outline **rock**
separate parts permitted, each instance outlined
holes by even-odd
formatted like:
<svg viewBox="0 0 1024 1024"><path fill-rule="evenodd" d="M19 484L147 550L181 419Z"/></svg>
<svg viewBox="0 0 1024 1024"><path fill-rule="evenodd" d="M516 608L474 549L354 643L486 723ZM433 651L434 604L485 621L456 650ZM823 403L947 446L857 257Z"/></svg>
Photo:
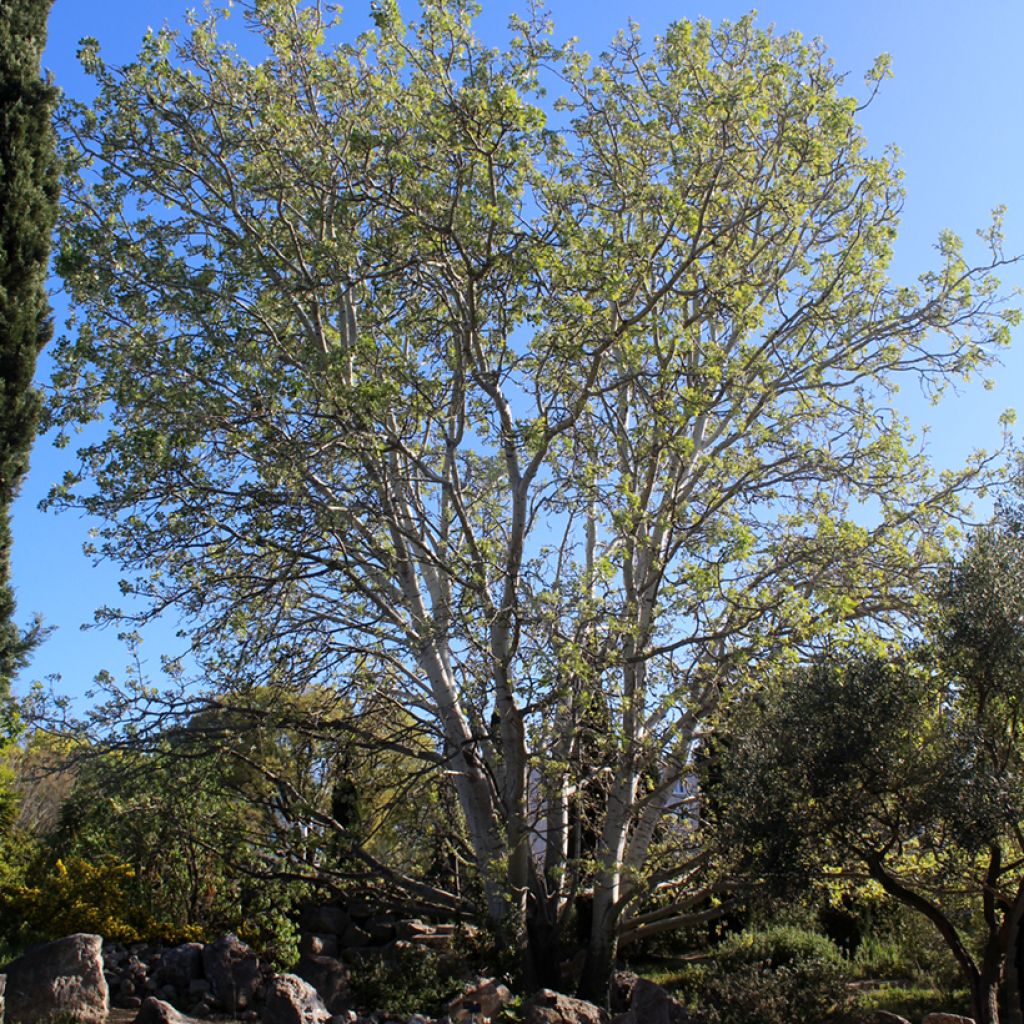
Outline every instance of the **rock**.
<svg viewBox="0 0 1024 1024"><path fill-rule="evenodd" d="M205 978L196 978L191 981L188 988L188 993L191 998L201 998L207 995L210 990L210 984Z"/></svg>
<svg viewBox="0 0 1024 1024"><path fill-rule="evenodd" d="M294 972L299 977L312 985L323 1001L328 1011L332 1014L341 1013L348 1009L350 1000L349 989L348 972L344 964L334 958L319 956L307 956L301 958Z"/></svg>
<svg viewBox="0 0 1024 1024"><path fill-rule="evenodd" d="M639 978L634 972L623 970L617 970L612 973L609 988L609 1006L613 1013L621 1013L628 1010L630 1006L633 990Z"/></svg>
<svg viewBox="0 0 1024 1024"><path fill-rule="evenodd" d="M388 943L396 938L396 926L394 918L384 915L376 915L369 918L363 926L371 941L378 944Z"/></svg>
<svg viewBox="0 0 1024 1024"><path fill-rule="evenodd" d="M350 924L350 917L346 910L337 906L306 907L302 913L301 922L303 930L317 934L329 934L338 935L343 934Z"/></svg>
<svg viewBox="0 0 1024 1024"><path fill-rule="evenodd" d="M480 977L459 996L447 1005L448 1018L453 1022L461 1021L473 1014L477 1014L489 1018L494 1016L513 998L509 988L493 979Z"/></svg>
<svg viewBox="0 0 1024 1024"><path fill-rule="evenodd" d="M139 1009L142 1005L142 999L138 996L133 995L124 997L121 1001L120 1008L125 1009Z"/></svg>
<svg viewBox="0 0 1024 1024"><path fill-rule="evenodd" d="M965 1016L954 1014L938 1012L934 1012L926 1015L922 1020L922 1024L975 1024L974 1019Z"/></svg>
<svg viewBox="0 0 1024 1024"><path fill-rule="evenodd" d="M81 1024L105 1024L109 1008L109 993L103 970L101 950L102 940L98 935L78 934L34 947L2 969L6 975L6 1019L9 1024L32 1024L60 1016L75 1018Z"/></svg>
<svg viewBox="0 0 1024 1024"><path fill-rule="evenodd" d="M0 1024L4 1024L5 1010L5 997L6 975L0 974Z"/></svg>
<svg viewBox="0 0 1024 1024"><path fill-rule="evenodd" d="M363 947L371 944L371 938L368 932L359 925L352 923L339 938L340 945L347 948L354 948Z"/></svg>
<svg viewBox="0 0 1024 1024"><path fill-rule="evenodd" d="M604 1010L592 1003L566 996L549 989L541 989L530 998L524 1006L524 1024L607 1024L608 1016Z"/></svg>
<svg viewBox="0 0 1024 1024"><path fill-rule="evenodd" d="M203 944L196 942L189 942L166 950L159 959L153 973L157 985L173 985L180 992L187 992L194 980L203 978Z"/></svg>
<svg viewBox="0 0 1024 1024"><path fill-rule="evenodd" d="M300 955L324 956L337 957L339 946L338 935L331 933L320 934L307 932L300 937Z"/></svg>
<svg viewBox="0 0 1024 1024"><path fill-rule="evenodd" d="M230 1012L244 1011L251 1005L255 991L261 981L258 959L251 949L233 934L229 933L204 947L202 955L204 973L210 984L213 996Z"/></svg>
<svg viewBox="0 0 1024 1024"><path fill-rule="evenodd" d="M295 974L274 976L268 987L263 1012L263 1024L323 1024L328 1021L331 1015L314 987Z"/></svg>
<svg viewBox="0 0 1024 1024"><path fill-rule="evenodd" d="M638 978L632 988L629 1013L636 1024L685 1024L689 1020L689 1016L682 1005L672 998L664 988L644 978Z"/></svg>
<svg viewBox="0 0 1024 1024"><path fill-rule="evenodd" d="M195 1018L184 1015L167 1002L149 996L143 1003L139 1012L132 1024L192 1024Z"/></svg>

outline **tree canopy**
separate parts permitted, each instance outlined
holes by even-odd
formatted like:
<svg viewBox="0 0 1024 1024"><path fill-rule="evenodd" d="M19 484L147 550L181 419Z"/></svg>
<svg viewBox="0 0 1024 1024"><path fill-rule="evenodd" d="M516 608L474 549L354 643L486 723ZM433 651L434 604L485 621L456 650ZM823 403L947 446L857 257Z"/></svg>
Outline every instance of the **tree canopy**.
<svg viewBox="0 0 1024 1024"><path fill-rule="evenodd" d="M1024 746L1021 741L1024 659L1024 530L1019 509L1005 504L996 522L975 532L963 556L945 567L933 589L936 602L927 633L916 644L829 660L796 672L753 695L734 712L714 763L723 829L746 863L777 883L821 878L842 869L868 878L934 925L956 960L971 997L972 1015L978 1022L1021 1021L1024 1007L1019 974L1024 892L1022 829L1024 822Z"/></svg>
<svg viewBox="0 0 1024 1024"><path fill-rule="evenodd" d="M0 209L4 210L0 226L0 705L12 679L38 635L38 627L23 633L14 623L15 602L10 580L10 508L28 466L29 451L39 423L40 397L32 383L38 353L51 337L50 311L45 285L48 272L51 235L57 214L58 178L52 117L57 91L40 77L40 62L46 36L46 20L53 0L12 0L0 7ZM5 707L0 706L0 728L3 732Z"/></svg>
<svg viewBox="0 0 1024 1024"><path fill-rule="evenodd" d="M734 24L676 22L648 47L636 31L620 35L598 59L552 43L547 25L514 18L507 46L495 50L474 36L471 5L429 0L408 24L391 5L377 11L375 30L353 39L321 4L264 0L240 5L251 37L242 51L221 38L217 17L197 21L187 35L150 34L135 64L109 69L93 44L83 51L100 93L91 108L67 104L61 123L68 169L58 262L79 310L76 328L59 344L51 420L68 438L75 425L105 417L109 431L81 450L82 472L54 491L56 504L81 506L104 521L97 550L126 567L123 591L146 604L141 619L172 606L184 617L191 652L214 689L275 685L338 688L357 712L370 697L400 703L431 741L409 751L453 781L483 898L473 909L523 948L538 981L558 963L559 938L584 892L593 895L586 990L600 990L619 933L691 857L693 833L679 826L676 790L724 692L773 660L811 651L828 632L859 621L898 631L977 466L937 479L888 399L903 380L935 393L990 361L1012 324L993 273L1005 262L998 216L983 236L989 255L974 267L952 233L939 235L935 267L905 286L886 276L903 196L893 153L871 154L856 123L857 103L821 45L759 29L749 16ZM883 61L867 77L870 96L886 71Z"/></svg>

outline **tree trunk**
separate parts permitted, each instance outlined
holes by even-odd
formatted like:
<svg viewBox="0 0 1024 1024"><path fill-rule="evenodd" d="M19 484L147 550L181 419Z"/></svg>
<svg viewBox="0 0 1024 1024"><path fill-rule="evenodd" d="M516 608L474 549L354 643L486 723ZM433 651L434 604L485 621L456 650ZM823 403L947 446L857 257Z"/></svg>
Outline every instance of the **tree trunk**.
<svg viewBox="0 0 1024 1024"><path fill-rule="evenodd" d="M595 906L595 915L578 994L583 998L604 1006L607 1002L609 984L615 960L617 942L615 921L606 917L600 921Z"/></svg>

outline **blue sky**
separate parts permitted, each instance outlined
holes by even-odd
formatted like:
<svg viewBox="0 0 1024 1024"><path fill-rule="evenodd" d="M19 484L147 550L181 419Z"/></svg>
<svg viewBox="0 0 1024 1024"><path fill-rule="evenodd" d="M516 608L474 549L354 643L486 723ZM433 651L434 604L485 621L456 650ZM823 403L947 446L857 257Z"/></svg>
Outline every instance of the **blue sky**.
<svg viewBox="0 0 1024 1024"><path fill-rule="evenodd" d="M872 149L894 142L901 149L907 199L893 276L904 281L930 266L930 249L940 229L949 228L971 240L997 204L1007 204L1007 251L1024 253L1024 1L980 0L969 4L945 0L767 0L759 7L759 24L826 40L838 68L849 73L850 91L862 96L862 76L880 52L892 54L894 75L862 120ZM61 691L80 696L101 668L120 674L129 660L128 651L111 632L81 631L98 605L118 602L117 567L95 567L81 552L90 524L78 516L38 512L37 503L73 462L73 453L55 451L44 437L35 445L30 473L14 513L14 576L21 622L39 611L54 631L21 678L18 688L23 693L32 680L61 675ZM90 85L77 66L76 51L82 36L96 36L109 64L131 61L148 26L180 25L187 5L168 0L55 0L43 64L69 96L86 98ZM975 448L993 448L999 440L998 416L1007 407L1024 406L1018 394L1024 377L1024 332L1019 330L990 391L971 386L934 408L908 394L904 408L920 429L928 429L933 457L939 466L955 465ZM556 38L579 37L581 48L598 53L630 18L648 39L679 18L737 19L750 7L721 0L639 0L621 5L550 0ZM501 45L508 14L525 11L525 3L486 0L479 30L490 43ZM140 652L154 673L161 653L174 653L173 622L148 632ZM370 0L346 5L353 31L366 25ZM1007 285L1024 286L1024 265L1004 276ZM66 305L59 294L54 295L58 332ZM50 366L44 353L37 378L45 385Z"/></svg>

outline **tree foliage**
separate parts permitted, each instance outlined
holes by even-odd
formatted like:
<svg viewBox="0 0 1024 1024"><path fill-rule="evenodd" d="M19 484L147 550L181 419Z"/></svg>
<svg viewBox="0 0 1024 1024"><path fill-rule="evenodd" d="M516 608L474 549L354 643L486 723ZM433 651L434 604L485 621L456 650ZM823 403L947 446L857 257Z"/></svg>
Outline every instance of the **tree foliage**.
<svg viewBox="0 0 1024 1024"><path fill-rule="evenodd" d="M996 523L976 531L965 554L941 573L928 638L914 648L820 663L795 673L750 698L736 711L715 761L723 827L750 867L790 887L852 868L932 923L955 958L971 996L973 1017L980 1022L1021 1021L1021 986L1018 971L1024 898L1024 747L1021 736L1024 691L1024 538L1018 510L1005 505Z"/></svg>
<svg viewBox="0 0 1024 1024"><path fill-rule="evenodd" d="M146 603L141 619L173 605L184 618L205 679L226 690L269 684L338 689L357 715L370 698L401 704L430 743L404 744L405 752L452 781L482 898L432 892L453 913L478 912L530 953L527 966L550 980L562 932L584 890L594 894L585 989L599 991L619 932L686 858L693 834L674 827L673 794L725 688L858 619L896 630L977 466L937 481L887 397L907 378L934 392L988 362L1012 323L992 274L1003 261L998 219L984 235L991 258L974 268L951 233L940 235L935 269L898 288L886 276L902 198L894 156L869 154L855 119L857 104L820 45L738 24L675 23L648 49L636 32L620 35L598 60L551 43L544 24L516 19L504 50L476 39L468 4L429 0L413 24L389 8L374 30L351 40L320 4L269 0L241 7L252 36L243 52L222 39L216 17L196 22L186 37L150 34L135 64L111 70L91 43L83 53L100 91L93 108L67 106L62 126L69 171L58 261L79 309L77 330L60 344L51 421L62 430L106 416L110 431L82 450L82 479L69 478L53 497L103 519L98 551L126 566L125 593Z"/></svg>
<svg viewBox="0 0 1024 1024"><path fill-rule="evenodd" d="M10 508L28 466L29 453L39 422L40 398L32 383L38 353L52 335L46 287L51 235L57 214L58 174L51 121L57 90L40 79L40 61L46 34L46 20L53 0L11 0L0 7L0 210L4 210L0 226L0 699L9 692L10 681L38 636L38 626L24 633L13 622L15 603L10 581ZM6 708L0 706L0 733L3 729Z"/></svg>

